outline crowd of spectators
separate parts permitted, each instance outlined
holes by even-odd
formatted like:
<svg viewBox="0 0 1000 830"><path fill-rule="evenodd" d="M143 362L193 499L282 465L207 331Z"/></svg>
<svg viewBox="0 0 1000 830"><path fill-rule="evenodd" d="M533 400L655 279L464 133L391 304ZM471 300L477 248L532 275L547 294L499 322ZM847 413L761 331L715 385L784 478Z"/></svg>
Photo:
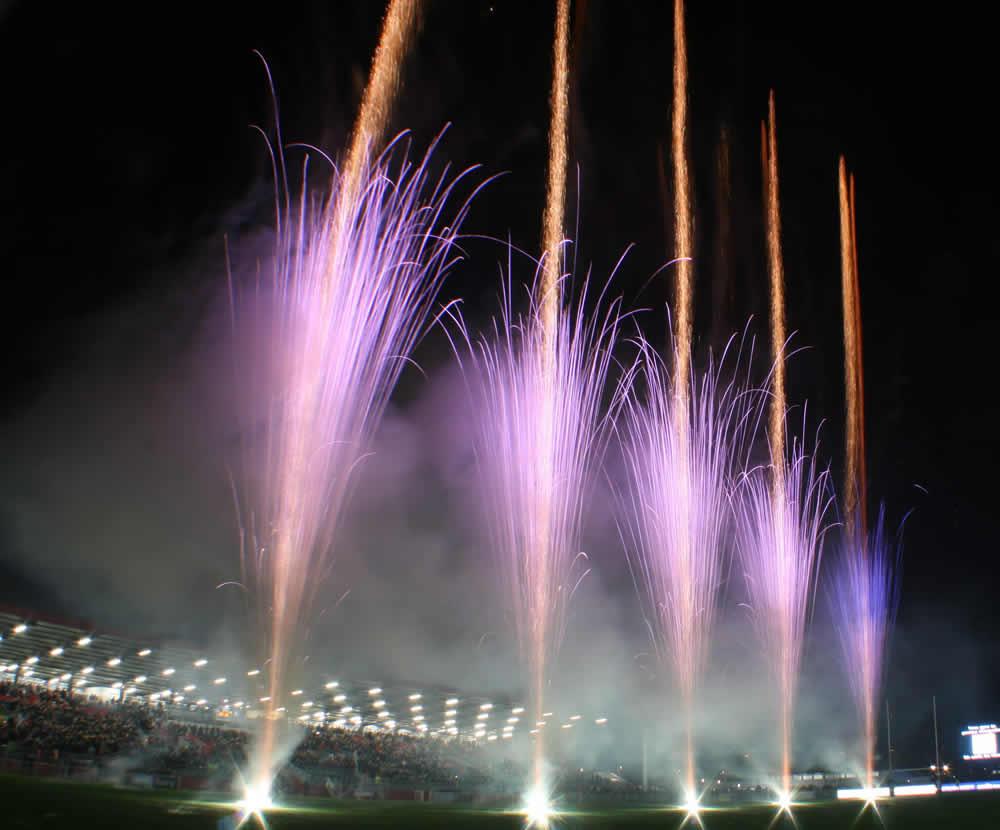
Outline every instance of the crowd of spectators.
<svg viewBox="0 0 1000 830"><path fill-rule="evenodd" d="M247 764L251 740L250 732L232 727L185 722L163 706L130 701L106 702L88 695L31 684L0 682L0 757L27 759L34 762L53 762L85 759L100 765L121 761L126 768L151 772L227 771ZM304 769L348 774L374 782L405 781L435 785L482 784L497 776L512 776L516 769L475 745L381 732L348 730L327 725L309 730L291 756L291 765Z"/></svg>
<svg viewBox="0 0 1000 830"><path fill-rule="evenodd" d="M293 755L293 764L326 768L352 769L375 780L414 780L433 784L482 783L497 774L508 775L514 772L509 762L496 763L476 745L455 741L448 742L399 734L350 731L331 727L317 729L307 735Z"/></svg>
<svg viewBox="0 0 1000 830"><path fill-rule="evenodd" d="M156 725L156 713L145 706L128 703L109 705L93 698L31 685L0 682L0 747L14 748L21 754L41 760L58 760L61 754L69 753L92 756L111 756L120 754L141 745Z"/></svg>

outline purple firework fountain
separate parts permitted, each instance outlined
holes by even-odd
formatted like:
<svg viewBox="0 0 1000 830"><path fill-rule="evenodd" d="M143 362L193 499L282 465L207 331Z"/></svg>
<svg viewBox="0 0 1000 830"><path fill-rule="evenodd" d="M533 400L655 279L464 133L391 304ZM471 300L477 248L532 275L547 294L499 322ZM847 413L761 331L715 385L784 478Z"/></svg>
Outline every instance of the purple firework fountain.
<svg viewBox="0 0 1000 830"><path fill-rule="evenodd" d="M731 517L729 497L733 476L745 452L745 442L759 413L758 399L735 381L722 383L719 368L712 367L700 377L693 372L686 396L675 395L675 382L661 357L640 337L641 359L633 374L645 389L645 400L640 400L634 390L639 384L634 382L623 409L622 426L628 483L622 498L622 530L630 565L652 638L661 661L672 669L680 696L686 739L685 766L685 802L693 812L698 799L695 789L694 709L698 682L706 663L723 571L727 529Z"/></svg>
<svg viewBox="0 0 1000 830"><path fill-rule="evenodd" d="M247 493L238 500L251 507L243 520L244 584L256 590L265 644L267 676L266 719L252 762L250 790L265 794L281 759L277 728L292 673L300 663L302 633L318 588L330 571L336 534L358 467L369 450L370 439L408 356L426 327L436 293L456 254L454 243L469 201L459 206L447 223L443 212L458 178L431 179L427 155L419 164L411 162L396 141L379 159L363 161L352 183L335 175L328 198L315 204L304 193L294 209L279 200L278 231L272 279L255 294L235 300L241 314L246 301L261 353L247 379L265 412L248 460Z"/></svg>
<svg viewBox="0 0 1000 830"><path fill-rule="evenodd" d="M540 288L544 283L544 265L540 265L527 314L514 313L509 286L504 289L502 312L488 335L472 339L462 327L466 349L457 350L470 356L465 366L478 418L477 457L487 492L491 531L513 613L520 648L531 677L531 696L536 722L541 720L553 661L564 635L568 602L587 569L585 556L580 549L580 534L585 497L607 441L609 418L602 405L619 323L618 302L604 304L606 310L590 318L584 311L585 290L574 310L559 306L553 330L544 323ZM547 804L543 731L535 734L535 765L530 800ZM546 824L543 806L525 808L538 815L537 824Z"/></svg>
<svg viewBox="0 0 1000 830"><path fill-rule="evenodd" d="M844 550L836 571L830 595L847 674L860 721L863 744L864 788L871 792L874 787L874 756L879 705L884 673L886 650L898 603L898 546L888 539L885 529L885 516L882 508L874 528L867 537L858 532L846 534Z"/></svg>
<svg viewBox="0 0 1000 830"><path fill-rule="evenodd" d="M791 764L794 711L806 624L815 590L825 526L824 520L831 503L828 485L828 472L817 468L814 455L808 455L802 442L797 440L792 442L787 459L776 459L771 467L756 468L743 476L735 493L734 502L737 518L737 543L749 595L752 620L772 669L777 686L781 767L779 802L786 808L791 797Z"/></svg>

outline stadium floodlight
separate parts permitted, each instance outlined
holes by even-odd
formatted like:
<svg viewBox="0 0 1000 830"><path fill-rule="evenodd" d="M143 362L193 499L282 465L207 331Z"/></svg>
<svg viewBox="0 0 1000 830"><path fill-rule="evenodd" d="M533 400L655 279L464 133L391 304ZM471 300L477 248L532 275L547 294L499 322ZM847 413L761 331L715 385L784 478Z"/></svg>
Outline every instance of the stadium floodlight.
<svg viewBox="0 0 1000 830"><path fill-rule="evenodd" d="M547 722L545 721L539 721L537 722L536 723L536 727L540 728L545 727Z"/></svg>
<svg viewBox="0 0 1000 830"><path fill-rule="evenodd" d="M384 699L378 699L372 704L374 708L380 709L386 706L386 702Z"/></svg>
<svg viewBox="0 0 1000 830"><path fill-rule="evenodd" d="M415 694L410 694L408 699L411 701L417 701L421 699L422 695L419 693L413 693Z"/></svg>
<svg viewBox="0 0 1000 830"><path fill-rule="evenodd" d="M122 660L118 657L114 657L107 661L107 665L111 667L116 667L121 664Z"/></svg>
<svg viewBox="0 0 1000 830"><path fill-rule="evenodd" d="M387 720L385 724L386 728L391 729L395 729L397 725L396 721L392 720Z"/></svg>
<svg viewBox="0 0 1000 830"><path fill-rule="evenodd" d="M206 665L208 661L204 658L201 658L193 662L194 667L202 667Z"/></svg>
<svg viewBox="0 0 1000 830"><path fill-rule="evenodd" d="M151 649L147 648L143 648L138 652L138 656L143 657L147 656L151 654Z"/></svg>
<svg viewBox="0 0 1000 830"><path fill-rule="evenodd" d="M517 717L511 717L507 719L507 723L510 724L515 724L519 722L519 718Z"/></svg>
<svg viewBox="0 0 1000 830"><path fill-rule="evenodd" d="M509 732L507 732L502 735L503 740L504 739L512 739L513 735Z"/></svg>
<svg viewBox="0 0 1000 830"><path fill-rule="evenodd" d="M483 711L488 711L492 709L493 708L493 704L488 702L486 703L481 704L480 709Z"/></svg>
<svg viewBox="0 0 1000 830"><path fill-rule="evenodd" d="M353 711L352 707L348 705L349 706L345 706L341 707L340 712L341 714L345 714L349 713Z"/></svg>
<svg viewBox="0 0 1000 830"><path fill-rule="evenodd" d="M484 720L488 718L489 714L486 712L482 712L477 715L477 720Z"/></svg>
<svg viewBox="0 0 1000 830"><path fill-rule="evenodd" d="M541 716L544 718L550 718L554 715L553 714L552 712L546 712Z"/></svg>
<svg viewBox="0 0 1000 830"><path fill-rule="evenodd" d="M299 696L303 694L303 690L301 689L296 689L291 692L292 697L293 696Z"/></svg>
<svg viewBox="0 0 1000 830"><path fill-rule="evenodd" d="M13 627L13 634L19 634L24 633L28 627L25 623L21 623Z"/></svg>
<svg viewBox="0 0 1000 830"><path fill-rule="evenodd" d="M163 670L162 673L163 676L170 676L174 674L175 673L175 669L171 667L170 667Z"/></svg>
<svg viewBox="0 0 1000 830"><path fill-rule="evenodd" d="M422 705L419 705L419 704L414 706L410 707L410 711L413 712L421 712L423 709Z"/></svg>
<svg viewBox="0 0 1000 830"><path fill-rule="evenodd" d="M74 685L77 687L82 687L86 685L88 681L84 678L79 678L81 679L77 679Z"/></svg>
<svg viewBox="0 0 1000 830"><path fill-rule="evenodd" d="M275 710L275 711L279 713L282 713L286 711L285 707L283 706L279 707Z"/></svg>
<svg viewBox="0 0 1000 830"><path fill-rule="evenodd" d="M85 647L92 643L92 637L85 635L77 640L77 646L81 647Z"/></svg>
<svg viewBox="0 0 1000 830"><path fill-rule="evenodd" d="M23 676L27 677L32 675L35 671L30 667L27 668L22 671L23 675Z"/></svg>
<svg viewBox="0 0 1000 830"><path fill-rule="evenodd" d="M123 686L122 682L119 681L112 684L112 688L115 689L119 689Z"/></svg>
<svg viewBox="0 0 1000 830"><path fill-rule="evenodd" d="M249 671L248 670L247 675L248 677L256 676L260 674L260 670L258 669L253 669Z"/></svg>
<svg viewBox="0 0 1000 830"><path fill-rule="evenodd" d="M390 713L386 711L380 711L377 716L380 719L385 719L390 717Z"/></svg>
<svg viewBox="0 0 1000 830"><path fill-rule="evenodd" d="M28 665L34 665L38 663L39 659L37 656L33 656L28 658L25 662Z"/></svg>
<svg viewBox="0 0 1000 830"><path fill-rule="evenodd" d="M524 707L516 707L512 709L512 714L517 715L521 714L525 711Z"/></svg>
<svg viewBox="0 0 1000 830"><path fill-rule="evenodd" d="M330 681L325 684L325 688L327 689L331 689L336 688L340 685L338 681Z"/></svg>
<svg viewBox="0 0 1000 830"><path fill-rule="evenodd" d="M160 699L161 695L158 691L157 693L149 694L149 699L153 701L157 701Z"/></svg>
<svg viewBox="0 0 1000 830"><path fill-rule="evenodd" d="M455 709L449 709L445 711L445 716L448 717L453 717L457 714L457 710Z"/></svg>
<svg viewBox="0 0 1000 830"><path fill-rule="evenodd" d="M174 702L180 702L184 700L185 699L185 695L181 694L176 694L174 697Z"/></svg>
<svg viewBox="0 0 1000 830"><path fill-rule="evenodd" d="M305 701L301 704L303 708L309 708L313 706L313 701Z"/></svg>
<svg viewBox="0 0 1000 830"><path fill-rule="evenodd" d="M413 721L416 722L423 722L426 718L422 715L417 715L413 717Z"/></svg>
<svg viewBox="0 0 1000 830"><path fill-rule="evenodd" d="M137 677L136 675L134 682L137 683L142 683L146 681L148 679L146 675L138 675Z"/></svg>
<svg viewBox="0 0 1000 830"><path fill-rule="evenodd" d="M459 703L459 699L456 697L451 697L446 700L445 703L448 707L455 706Z"/></svg>
<svg viewBox="0 0 1000 830"><path fill-rule="evenodd" d="M184 687L184 691L189 691L187 692L193 691L197 688L195 684L189 684Z"/></svg>
<svg viewBox="0 0 1000 830"><path fill-rule="evenodd" d="M264 696L260 698L259 697L259 702L264 703L268 702L272 699L271 698L270 696Z"/></svg>
<svg viewBox="0 0 1000 830"><path fill-rule="evenodd" d="M357 715L356 715L351 718L351 723L356 725L361 724L362 720L361 716Z"/></svg>
<svg viewBox="0 0 1000 830"><path fill-rule="evenodd" d="M456 722L455 719L449 719L444 721L444 725L447 726L454 726Z"/></svg>
<svg viewBox="0 0 1000 830"><path fill-rule="evenodd" d="M561 728L564 729L571 729L574 725L570 723L565 723L567 724L562 724Z"/></svg>
<svg viewBox="0 0 1000 830"><path fill-rule="evenodd" d="M64 649L61 647L56 647L51 649L49 653L51 657L59 657L64 653Z"/></svg>
<svg viewBox="0 0 1000 830"><path fill-rule="evenodd" d="M346 699L346 695L342 693L337 695L333 698L334 702L339 703L343 703Z"/></svg>
<svg viewBox="0 0 1000 830"><path fill-rule="evenodd" d="M569 720L572 721L577 721L581 719L581 716L577 714L578 715L572 715Z"/></svg>
<svg viewBox="0 0 1000 830"><path fill-rule="evenodd" d="M68 672L60 676L61 681L68 681L72 678L72 674Z"/></svg>
<svg viewBox="0 0 1000 830"><path fill-rule="evenodd" d="M490 734L487 739L489 741L493 741L497 740L497 735L495 734Z"/></svg>
<svg viewBox="0 0 1000 830"><path fill-rule="evenodd" d="M203 706L207 704L207 700L203 698L196 701L196 705Z"/></svg>
<svg viewBox="0 0 1000 830"><path fill-rule="evenodd" d="M92 673L94 670L94 666L89 666L82 669L82 674L86 675Z"/></svg>
<svg viewBox="0 0 1000 830"><path fill-rule="evenodd" d="M506 725L502 728L504 732L511 732L516 728L512 725Z"/></svg>
<svg viewBox="0 0 1000 830"><path fill-rule="evenodd" d="M382 689L378 687L373 687L368 690L368 694L371 696L376 696L382 694Z"/></svg>
<svg viewBox="0 0 1000 830"><path fill-rule="evenodd" d="M213 681L214 685L221 685L227 682L225 677L218 677Z"/></svg>
<svg viewBox="0 0 1000 830"><path fill-rule="evenodd" d="M448 733L453 736L458 734L458 728L453 726L448 729Z"/></svg>
<svg viewBox="0 0 1000 830"><path fill-rule="evenodd" d="M603 725L607 723L607 719L606 717L602 717L595 720L595 724L599 725Z"/></svg>

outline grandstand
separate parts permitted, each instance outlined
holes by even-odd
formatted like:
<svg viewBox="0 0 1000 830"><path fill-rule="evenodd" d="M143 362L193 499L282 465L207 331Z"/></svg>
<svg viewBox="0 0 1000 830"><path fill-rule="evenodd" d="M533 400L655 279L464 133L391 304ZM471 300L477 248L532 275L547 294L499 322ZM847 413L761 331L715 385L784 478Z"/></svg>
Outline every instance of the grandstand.
<svg viewBox="0 0 1000 830"><path fill-rule="evenodd" d="M238 659L205 654L193 649L135 639L98 630L84 624L53 620L15 609L0 610L0 682L40 685L51 691L70 691L108 702L130 702L154 706L179 719L249 727L251 721L263 716L268 687L265 667L240 665ZM586 717L576 712L546 712L542 722L535 722L517 702L480 695L461 694L445 689L419 689L398 684L382 684L327 675L314 677L313 682L292 690L279 709L289 720L355 731L427 736L479 743L514 741L543 729L605 729L609 720L602 715Z"/></svg>

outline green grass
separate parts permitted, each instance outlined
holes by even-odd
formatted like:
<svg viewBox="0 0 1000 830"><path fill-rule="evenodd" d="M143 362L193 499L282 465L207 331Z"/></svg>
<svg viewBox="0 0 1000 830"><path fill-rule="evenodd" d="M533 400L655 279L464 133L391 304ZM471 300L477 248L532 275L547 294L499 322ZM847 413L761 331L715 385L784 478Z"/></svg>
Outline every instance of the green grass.
<svg viewBox="0 0 1000 830"><path fill-rule="evenodd" d="M96 828L170 828L174 830L215 830L220 819L233 812L233 808L195 795L124 790L111 787L0 775L0 825L4 828L73 828L77 830ZM888 830L972 830L1000 828L1000 793L980 793L904 799L879 804L879 817L869 809L861 815L859 803L833 802L796 807L794 813L797 830L862 830L884 827ZM467 807L396 803L332 802L325 800L302 800L295 807L267 814L267 825L274 830L334 828L484 828L521 828L522 820L518 815ZM680 827L685 817L677 810L642 808L602 809L574 811L558 817L558 828L651 828L670 830ZM702 814L705 830L762 830L794 827L786 816L775 822L774 808L762 806L705 810Z"/></svg>

